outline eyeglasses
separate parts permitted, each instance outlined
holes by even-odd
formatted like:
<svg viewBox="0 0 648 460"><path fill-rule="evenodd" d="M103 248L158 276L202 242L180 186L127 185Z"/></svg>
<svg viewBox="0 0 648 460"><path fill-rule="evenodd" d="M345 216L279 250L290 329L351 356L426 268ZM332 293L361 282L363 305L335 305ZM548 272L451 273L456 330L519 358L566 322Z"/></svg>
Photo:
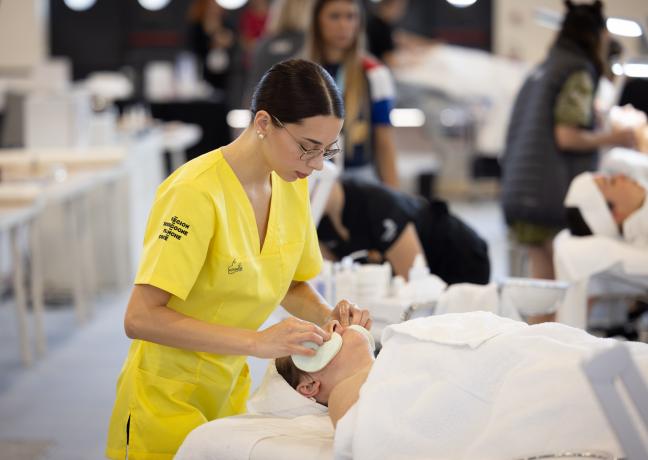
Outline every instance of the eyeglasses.
<svg viewBox="0 0 648 460"><path fill-rule="evenodd" d="M324 160L328 160L339 154L341 150L338 145L337 140L331 145L334 145L334 148L323 149L319 148L307 149L301 145L301 144L298 140L276 116L271 116L274 118L281 128L285 129L290 136L296 143L300 149L302 153L300 156L300 159L307 162L321 155L322 155Z"/></svg>

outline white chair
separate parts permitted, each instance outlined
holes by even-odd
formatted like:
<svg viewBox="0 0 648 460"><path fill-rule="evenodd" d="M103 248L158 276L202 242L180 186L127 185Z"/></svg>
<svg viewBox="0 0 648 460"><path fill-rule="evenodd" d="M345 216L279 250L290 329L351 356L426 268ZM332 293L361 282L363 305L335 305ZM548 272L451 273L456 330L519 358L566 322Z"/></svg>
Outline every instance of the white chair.
<svg viewBox="0 0 648 460"><path fill-rule="evenodd" d="M648 459L648 446L644 443L614 382L619 379L623 384L632 403L643 422L645 430L648 434L648 388L632 359L627 347L621 343L611 348L595 355L582 363L582 367L603 410L626 456L630 460Z"/></svg>

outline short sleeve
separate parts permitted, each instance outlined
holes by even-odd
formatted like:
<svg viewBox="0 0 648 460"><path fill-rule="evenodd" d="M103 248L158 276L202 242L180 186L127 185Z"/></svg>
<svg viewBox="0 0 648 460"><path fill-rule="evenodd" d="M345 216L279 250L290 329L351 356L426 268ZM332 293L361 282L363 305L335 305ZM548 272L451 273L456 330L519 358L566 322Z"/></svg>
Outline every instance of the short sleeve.
<svg viewBox="0 0 648 460"><path fill-rule="evenodd" d="M310 214L310 205L308 205L308 211L307 226L303 251L293 276L293 280L298 281L306 281L312 279L320 273L322 265L322 256L320 251L318 238L315 226Z"/></svg>
<svg viewBox="0 0 648 460"><path fill-rule="evenodd" d="M384 253L393 245L412 218L407 212L405 206L402 205L400 197L389 189L368 184L365 184L367 197L370 232L372 241L376 249Z"/></svg>
<svg viewBox="0 0 648 460"><path fill-rule="evenodd" d="M203 267L215 227L215 212L213 204L209 196L187 184L180 184L158 193L150 213L144 240L144 247L138 272L135 279L135 284L149 284L168 292L185 301Z"/></svg>
<svg viewBox="0 0 648 460"><path fill-rule="evenodd" d="M563 124L574 126L586 127L590 125L593 117L592 110L592 106L594 94L594 83L590 75L585 71L579 71L570 75L560 91L554 111L554 116L557 124Z"/></svg>
<svg viewBox="0 0 648 460"><path fill-rule="evenodd" d="M394 106L395 94L395 86L391 75L387 67L380 65L376 65L367 71L367 77L369 82L371 99L371 120L373 125L391 125L390 116L391 111Z"/></svg>

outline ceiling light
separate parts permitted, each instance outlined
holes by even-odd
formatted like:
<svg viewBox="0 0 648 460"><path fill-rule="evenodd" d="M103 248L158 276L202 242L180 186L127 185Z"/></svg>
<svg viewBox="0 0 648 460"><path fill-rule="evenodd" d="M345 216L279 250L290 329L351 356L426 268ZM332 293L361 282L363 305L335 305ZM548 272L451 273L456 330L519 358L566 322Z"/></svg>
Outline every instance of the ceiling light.
<svg viewBox="0 0 648 460"><path fill-rule="evenodd" d="M220 6L226 9L231 10L237 9L242 7L242 6L246 4L247 0L215 0Z"/></svg>
<svg viewBox="0 0 648 460"><path fill-rule="evenodd" d="M82 11L90 9L96 2L96 0L64 0L65 5L69 8L75 11Z"/></svg>
<svg viewBox="0 0 648 460"><path fill-rule="evenodd" d="M166 7L170 2L170 0L138 0L138 3L144 8L151 11L157 11L162 9Z"/></svg>
<svg viewBox="0 0 648 460"><path fill-rule="evenodd" d="M450 4L456 7L461 8L467 7L472 5L477 2L475 1L477 0L447 0Z"/></svg>
<svg viewBox="0 0 648 460"><path fill-rule="evenodd" d="M642 30L640 25L636 21L625 19L611 17L607 19L606 24L608 31L613 34L626 37L640 37L642 34Z"/></svg>
<svg viewBox="0 0 648 460"><path fill-rule="evenodd" d="M648 63L626 63L623 67L624 74L628 77L635 78L648 78Z"/></svg>
<svg viewBox="0 0 648 460"><path fill-rule="evenodd" d="M422 110L414 108L407 108L403 109L392 109L390 113L390 121L394 127L422 127L425 123L425 115Z"/></svg>
<svg viewBox="0 0 648 460"><path fill-rule="evenodd" d="M236 109L229 111L226 117L227 124L232 128L241 129L247 128L250 123L251 119L251 113L249 110L241 109Z"/></svg>

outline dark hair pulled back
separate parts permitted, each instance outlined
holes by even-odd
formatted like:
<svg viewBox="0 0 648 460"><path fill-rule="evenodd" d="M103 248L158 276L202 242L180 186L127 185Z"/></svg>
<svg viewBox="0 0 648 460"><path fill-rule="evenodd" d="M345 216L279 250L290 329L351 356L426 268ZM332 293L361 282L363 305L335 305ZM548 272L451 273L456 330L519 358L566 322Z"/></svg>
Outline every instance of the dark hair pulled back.
<svg viewBox="0 0 648 460"><path fill-rule="evenodd" d="M332 115L340 119L344 119L344 103L335 83L327 71L315 63L301 59L291 59L277 64L270 68L263 76L255 88L252 98L250 109L254 116L260 110L266 111L284 123L300 123L303 119L315 116L325 116Z"/></svg>

